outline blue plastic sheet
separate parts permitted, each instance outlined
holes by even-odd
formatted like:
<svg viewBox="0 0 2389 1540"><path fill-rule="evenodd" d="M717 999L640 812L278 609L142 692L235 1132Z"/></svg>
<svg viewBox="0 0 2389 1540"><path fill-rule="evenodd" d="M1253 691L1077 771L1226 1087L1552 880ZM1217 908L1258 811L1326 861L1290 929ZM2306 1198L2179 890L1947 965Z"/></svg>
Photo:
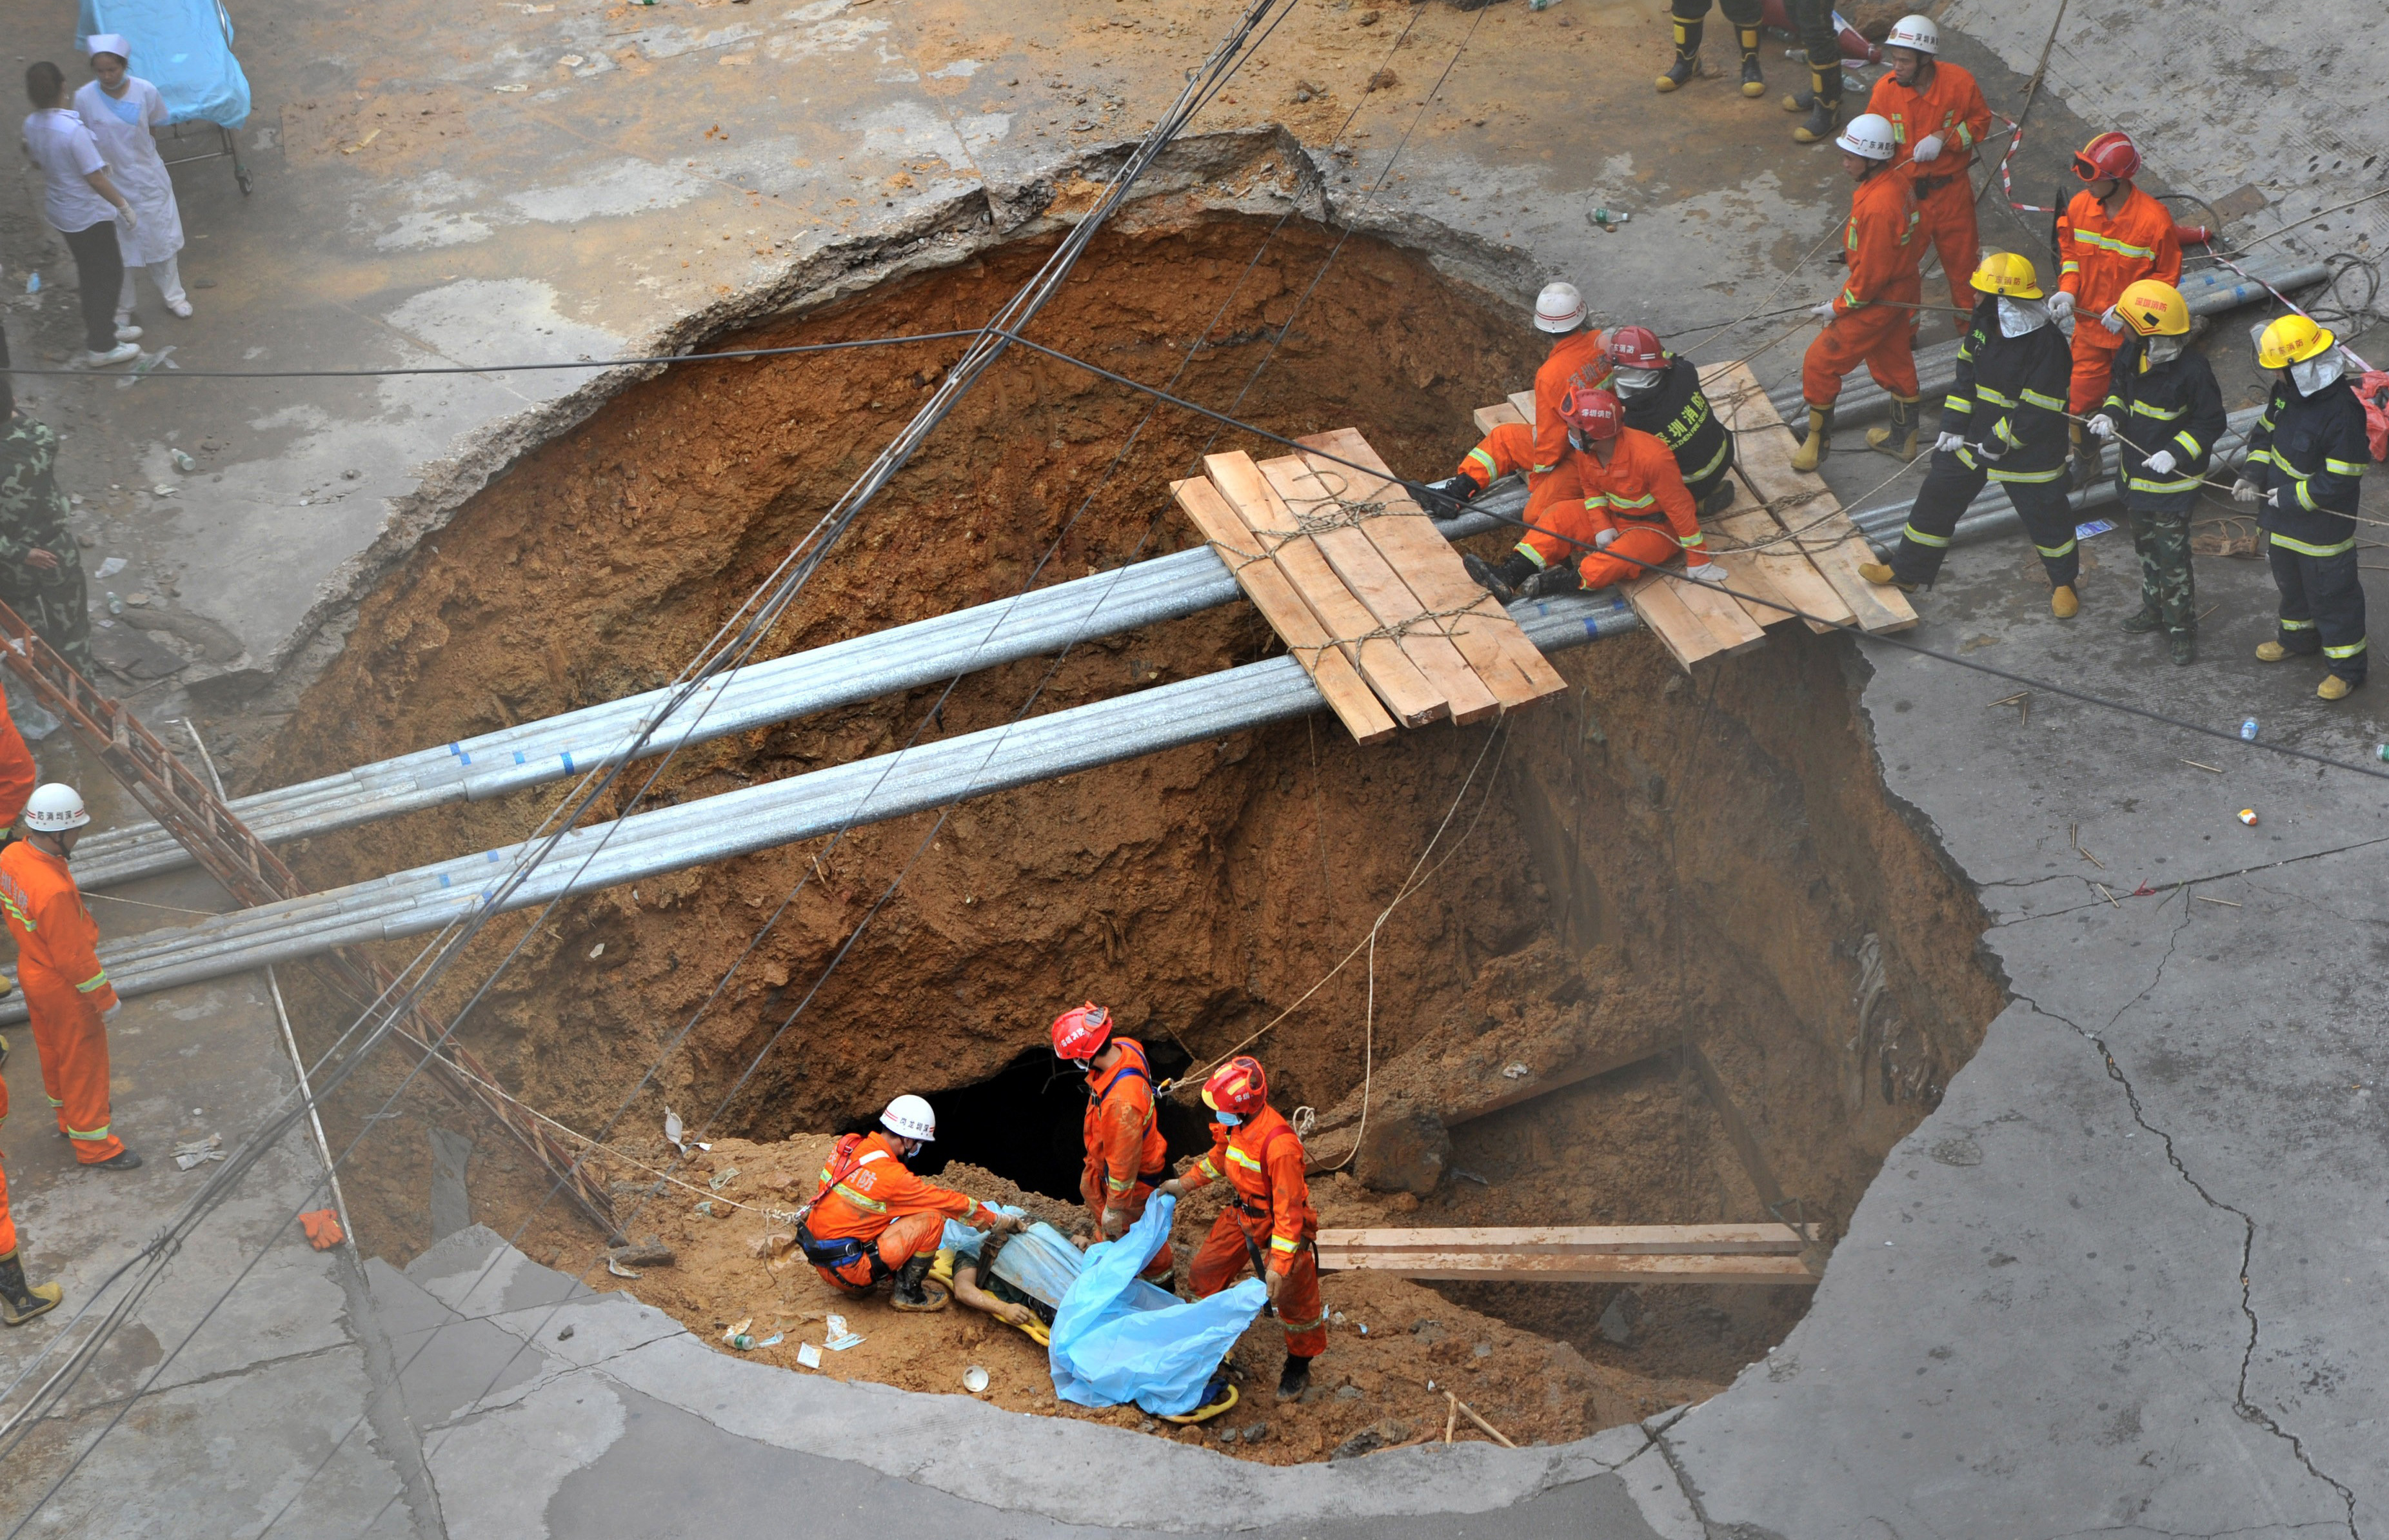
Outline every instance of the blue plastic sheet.
<svg viewBox="0 0 2389 1540"><path fill-rule="evenodd" d="M938 1249L943 1251L953 1251L961 1257L976 1258L991 1232L949 1218L944 1224ZM1020 1216L1026 1212L1016 1206L990 1203L984 1206L1012 1216Z"/></svg>
<svg viewBox="0 0 2389 1540"><path fill-rule="evenodd" d="M1097 1406L1132 1403L1156 1415L1182 1415L1203 1404L1202 1393L1230 1347L1257 1317L1267 1299L1264 1285L1254 1279L1200 1301L1182 1302L1135 1277L1167 1241L1177 1201L1157 1194L1122 1239L1089 1248L1080 1271L1060 1303L1051 1334L1049 1365L1058 1397L1076 1404Z"/></svg>
<svg viewBox="0 0 2389 1540"><path fill-rule="evenodd" d="M220 0L80 0L76 38L78 48L94 33L123 34L131 47L128 72L155 83L167 105L171 123L205 120L229 129L240 128L251 111L250 87L232 49L233 25Z"/></svg>

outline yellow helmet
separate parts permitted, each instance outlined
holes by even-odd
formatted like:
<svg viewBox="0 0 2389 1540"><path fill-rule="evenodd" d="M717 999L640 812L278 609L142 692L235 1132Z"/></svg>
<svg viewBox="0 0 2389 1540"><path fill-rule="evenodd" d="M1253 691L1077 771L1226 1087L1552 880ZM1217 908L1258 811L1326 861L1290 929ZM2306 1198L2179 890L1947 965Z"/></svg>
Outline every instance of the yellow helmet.
<svg viewBox="0 0 2389 1540"><path fill-rule="evenodd" d="M2294 313L2276 319L2266 327L2259 341L2258 359L2261 367L2277 370L2315 357L2335 345L2335 336L2307 316Z"/></svg>
<svg viewBox="0 0 2389 1540"><path fill-rule="evenodd" d="M1995 251L1985 254L1971 279L1971 286L1978 292L2021 299L2039 299L2043 297L2035 267L2029 259L2018 253Z"/></svg>
<svg viewBox="0 0 2389 1540"><path fill-rule="evenodd" d="M2127 286L2117 303L2116 311L2135 333L2142 337L2184 335L2190 328L2190 315L2185 299L2178 288L2158 279L2140 279Z"/></svg>

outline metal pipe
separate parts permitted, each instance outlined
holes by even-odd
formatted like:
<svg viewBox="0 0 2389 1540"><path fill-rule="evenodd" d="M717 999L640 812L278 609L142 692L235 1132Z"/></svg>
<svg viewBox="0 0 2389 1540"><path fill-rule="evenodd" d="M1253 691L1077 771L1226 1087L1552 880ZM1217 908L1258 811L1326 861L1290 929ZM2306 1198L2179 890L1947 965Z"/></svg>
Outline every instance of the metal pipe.
<svg viewBox="0 0 2389 1540"><path fill-rule="evenodd" d="M1298 717L1325 704L1297 661L1282 654L1263 661L945 740L569 832L502 904L510 910L750 853ZM345 887L215 917L185 928L150 931L102 948L102 961L121 996L212 979L363 941L421 935L475 909L532 846L526 843L461 857ZM1537 645L1549 652L1633 629L1640 623L1616 591L1518 603L1511 611ZM0 1024L23 1018L20 999L0 1003Z"/></svg>

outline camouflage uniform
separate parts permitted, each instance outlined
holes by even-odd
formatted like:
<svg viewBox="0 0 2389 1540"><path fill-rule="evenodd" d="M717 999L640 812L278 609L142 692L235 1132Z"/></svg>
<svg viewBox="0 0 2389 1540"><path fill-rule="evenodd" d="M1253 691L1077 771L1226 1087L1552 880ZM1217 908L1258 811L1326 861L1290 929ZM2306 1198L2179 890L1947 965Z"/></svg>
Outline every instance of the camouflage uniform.
<svg viewBox="0 0 2389 1540"><path fill-rule="evenodd" d="M35 630L48 644L86 678L92 673L91 628L79 547L68 525L69 503L53 479L57 439L49 426L20 414L0 427L0 598ZM30 566L24 558L32 549L48 550L58 559L56 569L45 571Z"/></svg>
<svg viewBox="0 0 2389 1540"><path fill-rule="evenodd" d="M2148 363L2150 340L2129 334L2112 363L2110 392L2096 414L2113 425L2119 450L2115 480L2140 562L2143 581L2141 614L2125 623L2127 630L2163 630L2179 639L2195 633L2196 608L2189 528L2198 492L2211 464L2212 450L2225 428L2226 415L2217 382L2204 356L2182 350L2162 363ZM2173 464L2162 472L2149 467L2150 457L2161 451Z"/></svg>
<svg viewBox="0 0 2389 1540"><path fill-rule="evenodd" d="M2142 575L2142 611L2153 614L2166 632L2195 632L2197 612L2190 541L2191 514L2187 511L2156 511L2127 504L2126 514Z"/></svg>

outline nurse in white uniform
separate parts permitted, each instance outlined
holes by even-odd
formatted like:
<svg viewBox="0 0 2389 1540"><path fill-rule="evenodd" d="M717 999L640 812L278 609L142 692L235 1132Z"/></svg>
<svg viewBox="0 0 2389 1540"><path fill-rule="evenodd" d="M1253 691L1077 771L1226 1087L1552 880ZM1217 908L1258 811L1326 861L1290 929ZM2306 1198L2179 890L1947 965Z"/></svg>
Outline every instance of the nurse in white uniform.
<svg viewBox="0 0 2389 1540"><path fill-rule="evenodd" d="M129 231L120 220L117 232L124 267L115 318L120 325L127 325L134 307L134 270L145 268L168 310L180 318L193 313L178 273L177 256L185 238L170 176L151 131L168 121L168 108L155 84L128 73L130 45L122 34L101 33L89 36L87 46L96 79L77 89L72 106L95 140L117 186L138 213L138 224Z"/></svg>

